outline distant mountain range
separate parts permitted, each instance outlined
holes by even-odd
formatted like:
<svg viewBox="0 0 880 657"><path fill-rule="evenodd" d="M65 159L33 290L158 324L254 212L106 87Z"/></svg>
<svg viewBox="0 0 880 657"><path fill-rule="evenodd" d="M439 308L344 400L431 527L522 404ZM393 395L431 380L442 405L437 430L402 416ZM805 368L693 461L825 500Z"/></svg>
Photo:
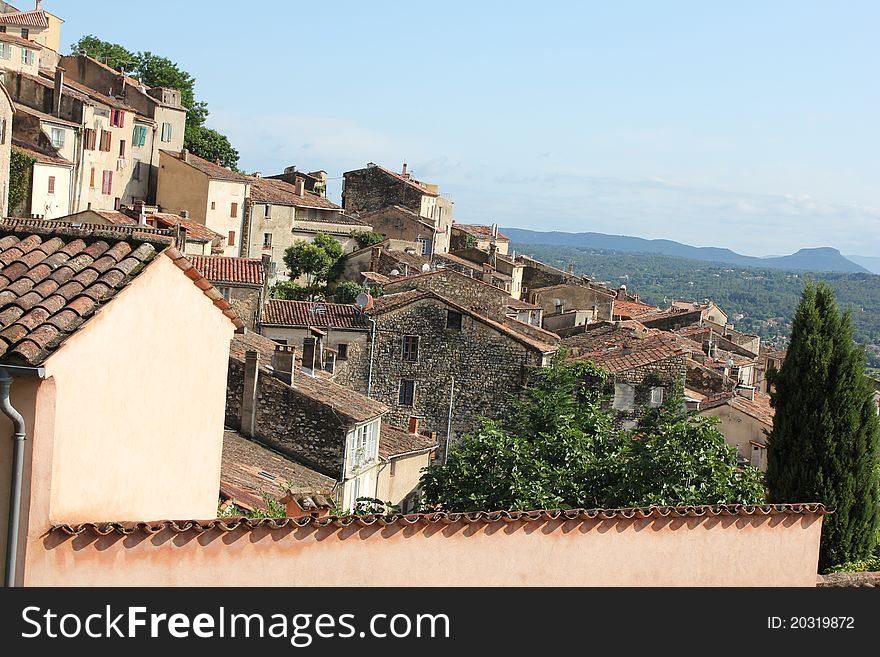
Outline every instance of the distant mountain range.
<svg viewBox="0 0 880 657"><path fill-rule="evenodd" d="M741 255L729 249L710 247L696 247L669 240L651 240L634 237L587 232L579 233L533 231L519 228L500 228L501 232L507 236L516 244L540 244L616 251L628 253L648 253L751 267L818 272L869 273L880 267L880 258L866 257L862 259L877 261L872 268L867 262L865 266L846 258L836 249L828 247L802 249L791 255L764 258Z"/></svg>

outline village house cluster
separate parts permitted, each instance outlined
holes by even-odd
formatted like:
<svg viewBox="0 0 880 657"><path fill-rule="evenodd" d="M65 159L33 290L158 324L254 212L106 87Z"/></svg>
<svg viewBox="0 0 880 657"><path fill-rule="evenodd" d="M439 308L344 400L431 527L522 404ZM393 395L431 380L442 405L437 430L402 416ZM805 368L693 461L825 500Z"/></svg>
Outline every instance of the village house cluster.
<svg viewBox="0 0 880 657"><path fill-rule="evenodd" d="M278 175L243 175L187 151L183 143L186 114L178 89L149 88L89 57L59 55L61 20L37 4L34 10L20 11L0 2L0 174L3 222L0 226L0 368L13 378L5 386L12 405L24 414L28 432L37 432L21 492L30 503L23 536L42 530L35 518L49 517L56 526L89 518L207 518L260 511L277 502L289 516L318 518L355 509L366 497L407 513L418 508L421 469L444 460L449 447L486 418L500 419L536 369L548 367L560 352L570 361L590 360L610 373L610 402L621 426L633 426L640 414L681 391L690 410L721 419L721 429L744 463L766 469L766 430L773 426L766 372L780 365L785 354L764 348L759 337L738 332L712 300L675 301L667 308L650 307L623 286L616 290L514 251L496 224L458 224L453 201L402 165L399 172L373 163L345 173L341 206L327 198L327 172L288 168ZM345 252L339 280L361 284L365 292L352 304L270 298L271 285L288 278L283 258L287 248L320 235L335 237ZM34 159L26 194L16 207L7 207L11 149ZM361 232L379 232L383 241L362 247L356 238ZM10 486L0 486L0 508L7 508Z"/></svg>

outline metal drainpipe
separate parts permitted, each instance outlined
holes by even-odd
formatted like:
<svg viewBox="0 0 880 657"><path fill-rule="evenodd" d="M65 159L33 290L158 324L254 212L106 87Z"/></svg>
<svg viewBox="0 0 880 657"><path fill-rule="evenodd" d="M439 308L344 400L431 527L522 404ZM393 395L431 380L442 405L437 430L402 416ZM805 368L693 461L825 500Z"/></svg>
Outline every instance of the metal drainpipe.
<svg viewBox="0 0 880 657"><path fill-rule="evenodd" d="M448 452L452 428L453 410L453 406L455 386L455 378L452 376L451 381L447 430L443 459L444 465L448 459Z"/></svg>
<svg viewBox="0 0 880 657"><path fill-rule="evenodd" d="M368 316L366 317L372 324L371 338L370 355L368 373L368 377L367 398L371 397L373 374L373 365L376 331L376 321Z"/></svg>
<svg viewBox="0 0 880 657"><path fill-rule="evenodd" d="M14 587L15 583L22 487L24 451L26 435L24 419L21 415L12 405L9 397L10 389L13 379L5 369L0 369L0 410L13 422L14 434L10 503L9 510L5 567L5 587Z"/></svg>

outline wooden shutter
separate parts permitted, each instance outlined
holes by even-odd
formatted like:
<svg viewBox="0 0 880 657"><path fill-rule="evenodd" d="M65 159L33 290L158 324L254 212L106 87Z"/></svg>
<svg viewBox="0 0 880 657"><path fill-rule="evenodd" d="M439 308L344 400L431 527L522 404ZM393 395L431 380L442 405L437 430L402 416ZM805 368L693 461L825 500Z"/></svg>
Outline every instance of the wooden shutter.
<svg viewBox="0 0 880 657"><path fill-rule="evenodd" d="M48 178L48 194L54 194L55 192L55 185L56 179L53 175Z"/></svg>

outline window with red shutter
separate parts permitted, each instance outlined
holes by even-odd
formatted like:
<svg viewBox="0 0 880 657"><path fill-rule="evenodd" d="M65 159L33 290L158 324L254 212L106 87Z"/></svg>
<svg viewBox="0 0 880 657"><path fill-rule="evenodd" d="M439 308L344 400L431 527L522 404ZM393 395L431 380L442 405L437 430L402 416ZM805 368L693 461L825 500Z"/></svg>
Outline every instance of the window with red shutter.
<svg viewBox="0 0 880 657"><path fill-rule="evenodd" d="M228 246L235 246L235 231L229 231L228 236Z"/></svg>
<svg viewBox="0 0 880 657"><path fill-rule="evenodd" d="M54 194L55 192L55 185L56 179L53 175L48 178L48 194Z"/></svg>
<svg viewBox="0 0 880 657"><path fill-rule="evenodd" d="M106 169L103 173L102 188L102 194L106 195L110 195L112 191L112 180L113 172Z"/></svg>
<svg viewBox="0 0 880 657"><path fill-rule="evenodd" d="M231 212L230 216L233 218L236 218L238 213L238 204L236 203L232 203L231 206Z"/></svg>

